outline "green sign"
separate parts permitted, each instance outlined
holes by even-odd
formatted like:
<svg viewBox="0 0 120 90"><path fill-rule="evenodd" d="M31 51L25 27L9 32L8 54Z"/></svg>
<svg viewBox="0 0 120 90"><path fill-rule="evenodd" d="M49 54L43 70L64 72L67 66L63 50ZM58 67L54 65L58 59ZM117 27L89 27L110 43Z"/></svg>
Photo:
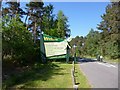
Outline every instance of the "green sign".
<svg viewBox="0 0 120 90"><path fill-rule="evenodd" d="M65 55L66 53L67 46L69 46L67 40L66 39L64 40L60 38L53 37L45 34L43 34L44 42L45 49L46 55L46 57L57 56L61 55Z"/></svg>
<svg viewBox="0 0 120 90"><path fill-rule="evenodd" d="M58 42L44 42L46 53L46 55L47 57L61 55L66 54L66 50L68 43L65 39L64 41Z"/></svg>

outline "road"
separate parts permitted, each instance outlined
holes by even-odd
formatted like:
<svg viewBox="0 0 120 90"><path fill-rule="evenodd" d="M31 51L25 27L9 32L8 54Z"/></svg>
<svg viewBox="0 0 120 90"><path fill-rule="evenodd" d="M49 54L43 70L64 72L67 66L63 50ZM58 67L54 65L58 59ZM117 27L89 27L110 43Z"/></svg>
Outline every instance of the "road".
<svg viewBox="0 0 120 90"><path fill-rule="evenodd" d="M80 64L80 68L87 78L89 82L92 86L92 88L118 88L118 65L116 64L113 65L113 64L99 62L95 60L87 59L80 59L78 60Z"/></svg>

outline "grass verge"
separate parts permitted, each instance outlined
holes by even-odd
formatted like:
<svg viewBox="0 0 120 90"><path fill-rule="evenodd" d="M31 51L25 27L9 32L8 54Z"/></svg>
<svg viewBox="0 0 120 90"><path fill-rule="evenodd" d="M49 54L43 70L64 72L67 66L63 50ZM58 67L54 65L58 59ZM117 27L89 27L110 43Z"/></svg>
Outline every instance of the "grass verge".
<svg viewBox="0 0 120 90"><path fill-rule="evenodd" d="M12 75L7 79L3 81L3 86L4 88L8 87L13 88L22 88L20 89L25 88L72 88L72 84L71 73L72 64L68 64L57 62L52 62L44 65L42 64L36 64L30 69L24 72L18 74L14 74Z"/></svg>
<svg viewBox="0 0 120 90"><path fill-rule="evenodd" d="M80 68L79 64L75 64L75 74L76 84L78 84L78 88L91 88L91 86L88 81L87 79L80 69Z"/></svg>
<svg viewBox="0 0 120 90"><path fill-rule="evenodd" d="M111 59L107 57L104 57L104 61L111 63L120 63L120 59Z"/></svg>
<svg viewBox="0 0 120 90"><path fill-rule="evenodd" d="M73 88L72 79L71 74L72 64L67 64L64 62L50 62L47 64L43 64L37 63L35 64L30 68L22 72L18 73L18 72L11 75L10 76L10 77L5 80L3 80L3 89L10 88L24 89L27 88ZM76 83L79 83L79 88L90 88L90 86L86 78L80 70L79 65L77 64L75 64L75 73Z"/></svg>

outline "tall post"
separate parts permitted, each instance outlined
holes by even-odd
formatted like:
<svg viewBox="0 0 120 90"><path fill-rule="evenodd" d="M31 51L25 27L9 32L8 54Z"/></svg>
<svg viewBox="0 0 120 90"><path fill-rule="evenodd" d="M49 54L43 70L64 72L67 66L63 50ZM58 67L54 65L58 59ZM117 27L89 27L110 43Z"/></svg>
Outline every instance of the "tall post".
<svg viewBox="0 0 120 90"><path fill-rule="evenodd" d="M74 61L76 64L76 51L74 54Z"/></svg>
<svg viewBox="0 0 120 90"><path fill-rule="evenodd" d="M74 49L74 61L76 64L76 47L75 43L73 47Z"/></svg>
<svg viewBox="0 0 120 90"><path fill-rule="evenodd" d="M44 43L43 32L41 32L40 35L40 53L43 64L44 63L48 62L46 60L46 56Z"/></svg>
<svg viewBox="0 0 120 90"><path fill-rule="evenodd" d="M84 52L83 54L84 46L84 41L82 44L82 56L84 59Z"/></svg>
<svg viewBox="0 0 120 90"><path fill-rule="evenodd" d="M66 56L66 63L68 63L69 62L70 50L69 46L67 44L66 53L67 51Z"/></svg>

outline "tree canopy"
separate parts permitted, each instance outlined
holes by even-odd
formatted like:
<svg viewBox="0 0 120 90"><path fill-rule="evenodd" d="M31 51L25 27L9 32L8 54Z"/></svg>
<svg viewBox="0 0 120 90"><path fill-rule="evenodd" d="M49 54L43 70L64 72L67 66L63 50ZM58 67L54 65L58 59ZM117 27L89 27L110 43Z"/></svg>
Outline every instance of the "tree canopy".
<svg viewBox="0 0 120 90"><path fill-rule="evenodd" d="M14 62L18 64L31 62L35 62L36 61L32 60L33 58L35 59L39 58L40 60L40 42L39 37L40 39L40 34L42 31L46 34L64 39L70 36L70 33L67 32L70 31L68 24L68 20L66 16L64 15L63 11L60 10L57 15L53 14L54 6L51 4L45 6L44 3L45 2L32 2L32 1L26 4L26 7L20 7L20 4L23 2L19 2L15 1L17 2L11 2L10 1L3 4L7 4L4 6L2 6L2 38L3 46L2 50L3 52L3 60L5 60L9 58L12 62ZM25 20L22 19L24 18ZM57 33L59 34L56 34Z"/></svg>
<svg viewBox="0 0 120 90"><path fill-rule="evenodd" d="M102 20L98 25L97 27L99 31L100 29L100 32L96 30L91 29L87 36L85 36L81 41L81 38L78 36L77 36L71 41L71 45L73 45L75 42L78 47L80 47L82 46L78 43L83 42L84 44L84 48L77 48L77 53L79 50L80 54L79 52L80 55L79 56L83 55L81 54L91 56L102 55L113 59L120 58L120 37L119 39L120 31L120 15L119 17L120 9L120 2L111 2L110 4L106 6L106 12L101 16Z"/></svg>

